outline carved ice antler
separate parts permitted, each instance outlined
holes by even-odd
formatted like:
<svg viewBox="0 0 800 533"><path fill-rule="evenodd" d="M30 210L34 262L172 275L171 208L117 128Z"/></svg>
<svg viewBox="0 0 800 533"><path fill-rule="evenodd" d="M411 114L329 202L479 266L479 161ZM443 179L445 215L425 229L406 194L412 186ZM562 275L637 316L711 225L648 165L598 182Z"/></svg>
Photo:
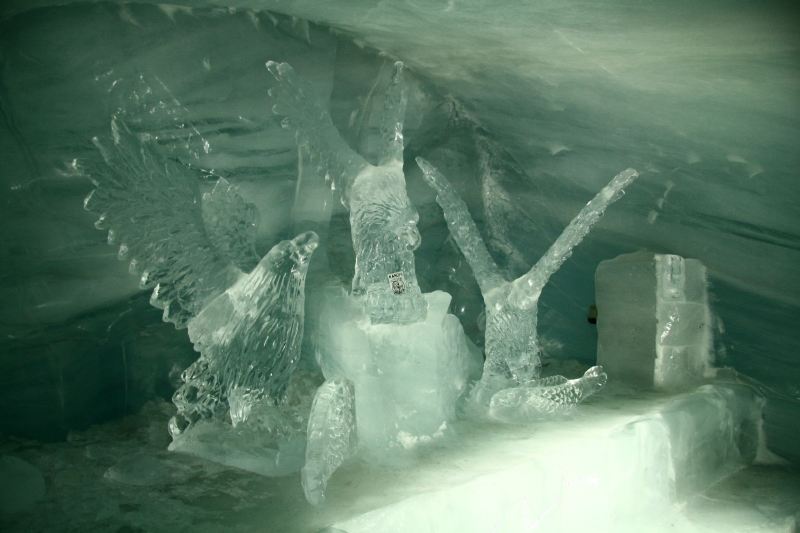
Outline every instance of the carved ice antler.
<svg viewBox="0 0 800 533"><path fill-rule="evenodd" d="M635 169L626 169L615 176L574 218L548 250L527 273L513 281L509 302L520 308L527 309L536 304L543 288L549 279L570 256L574 247L578 245L602 215L607 207L621 196L623 190L640 175ZM417 156L416 160L428 185L437 193L436 200L442 210L453 238L469 264L484 295L506 282L488 251L466 205L446 178L432 164Z"/></svg>
<svg viewBox="0 0 800 533"><path fill-rule="evenodd" d="M471 268L480 288L482 294L487 294L493 289L506 283L490 254L469 212L466 204L458 195L444 175L423 158L417 156L416 161L422 170L425 180L437 194L436 201L440 205L452 236Z"/></svg>
<svg viewBox="0 0 800 533"><path fill-rule="evenodd" d="M483 377L472 393L478 404L490 404L492 415L503 419L510 418L507 412L552 413L578 402L600 388L605 382L605 375L598 366L580 380L568 381L564 378L537 380L540 365L537 327L538 301L544 286L599 219L607 207L622 195L623 189L638 177L639 173L631 168L621 172L586 205L528 273L513 281L505 281L490 255L469 213L466 205L458 196L446 178L424 159L416 158L428 184L436 191L436 200L442 209L452 235L473 271L482 293L486 307L486 358Z"/></svg>

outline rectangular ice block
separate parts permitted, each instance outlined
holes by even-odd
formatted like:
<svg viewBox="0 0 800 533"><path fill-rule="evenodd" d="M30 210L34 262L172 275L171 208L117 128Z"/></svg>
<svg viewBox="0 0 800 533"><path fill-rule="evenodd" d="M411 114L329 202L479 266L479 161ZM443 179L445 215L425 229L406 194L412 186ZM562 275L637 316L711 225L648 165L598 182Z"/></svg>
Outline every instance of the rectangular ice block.
<svg viewBox="0 0 800 533"><path fill-rule="evenodd" d="M602 365L611 379L618 379L638 386L668 390L684 389L700 382L710 365L712 332L707 290L706 270L700 261L672 255L637 252L601 262L597 269L595 277L598 337L598 364Z"/></svg>

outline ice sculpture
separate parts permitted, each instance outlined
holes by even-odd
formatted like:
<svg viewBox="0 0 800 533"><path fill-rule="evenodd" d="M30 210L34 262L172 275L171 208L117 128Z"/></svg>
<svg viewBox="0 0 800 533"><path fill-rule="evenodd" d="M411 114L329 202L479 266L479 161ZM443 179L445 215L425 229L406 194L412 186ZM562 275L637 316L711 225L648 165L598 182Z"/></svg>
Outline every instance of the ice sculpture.
<svg viewBox="0 0 800 533"><path fill-rule="evenodd" d="M254 409L281 403L299 358L299 346L303 330L304 282L310 256L317 245L317 236L311 231L277 244L261 259L255 254L255 210L221 177L212 191L201 196L197 179L184 166L159 154L150 135L134 133L128 126L121 111L111 120L111 138L105 141L94 139L106 163L89 173L95 188L86 199L85 208L99 215L95 227L108 230L108 243L119 245L119 257L130 261L130 273L139 274L142 288L152 288L151 304L164 310L163 318L179 328L188 328L190 338L201 355L182 375L183 383L173 397L178 413L170 422L170 432L175 439L196 422L206 419L226 419L236 425L249 419ZM267 426L266 431L280 431Z"/></svg>
<svg viewBox="0 0 800 533"><path fill-rule="evenodd" d="M282 124L296 132L298 146L306 152L326 180L339 191L342 203L349 209L352 238L356 258L355 273L352 284L353 294L362 297L367 314L373 323L412 323L425 318L426 304L417 282L413 252L419 246L421 238L417 229L418 215L407 196L403 171L403 123L406 105L405 86L402 79L403 63L395 62L395 70L386 95L382 129L383 147L379 165L372 165L349 147L333 124L325 106L310 96L313 92L288 64L269 61L266 66L277 82L268 92L274 101L273 112L284 117Z"/></svg>
<svg viewBox="0 0 800 533"><path fill-rule="evenodd" d="M562 413L572 406L576 405L602 388L606 381L606 376L601 366L595 366L586 371L581 378L570 380L562 376L555 376L527 381L524 386L506 388L495 393L491 398L489 406L489 415L494 419L506 422L523 422Z"/></svg>
<svg viewBox="0 0 800 533"><path fill-rule="evenodd" d="M638 386L667 390L680 390L696 385L703 380L711 365L712 316L708 301L706 270L700 261L673 255L638 252L621 256L599 263L595 276L596 300L598 307L598 362L606 368L610 376Z"/></svg>
<svg viewBox="0 0 800 533"><path fill-rule="evenodd" d="M375 166L350 149L336 129L324 105L309 97L312 92L287 63L266 63L277 83L270 90L276 114L284 116L283 126L295 130L299 147L312 159L322 177L338 190L349 213L356 263L351 295L332 292L327 301L328 316L321 321L323 340L318 358L327 382L317 391L309 421L306 458L301 477L308 502L323 502L329 477L357 447L368 460L385 461L401 451L442 436L455 414L456 401L465 390L475 351L470 349L458 319L447 312L451 296L441 292L422 295L415 276L414 251L421 243L417 227L418 215L408 199L403 171L403 127L406 99L402 62L395 63L385 95L381 125L382 151Z"/></svg>
<svg viewBox="0 0 800 533"><path fill-rule="evenodd" d="M505 280L490 255L465 204L444 176L423 158L416 158L427 182L435 191L452 235L471 267L481 290L486 306L485 361L483 375L473 391L474 404L481 409L489 406L489 414L500 419L537 417L568 409L603 386L607 377L600 367L594 367L577 381L559 377L539 381L540 357L537 336L537 306L543 287L601 216L608 206L622 195L623 189L638 177L638 171L628 169L618 174L581 210L538 262L524 275L513 281Z"/></svg>

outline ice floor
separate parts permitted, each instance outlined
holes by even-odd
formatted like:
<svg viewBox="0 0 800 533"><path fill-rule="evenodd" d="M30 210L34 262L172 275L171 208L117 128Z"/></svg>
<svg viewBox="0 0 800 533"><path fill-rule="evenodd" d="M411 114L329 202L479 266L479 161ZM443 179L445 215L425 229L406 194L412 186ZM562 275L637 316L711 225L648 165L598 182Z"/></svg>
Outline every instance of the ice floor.
<svg viewBox="0 0 800 533"><path fill-rule="evenodd" d="M460 422L435 446L415 450L395 464L378 467L355 461L333 475L327 504L313 509L303 498L298 475L270 479L167 451L166 423L173 406L150 403L137 415L71 435L66 443L49 444L21 441L3 443L2 455L32 463L44 478L45 495L40 497L36 470L28 470L9 487L9 480L0 480L4 498L13 493L19 512L4 515L0 527L4 531L216 531L315 532L330 527L349 532L630 531L793 531L800 508L800 476L781 465L749 465L769 454L759 447L759 399L744 385L711 384L685 395L642 394L610 389L592 399L567 419L520 427Z"/></svg>

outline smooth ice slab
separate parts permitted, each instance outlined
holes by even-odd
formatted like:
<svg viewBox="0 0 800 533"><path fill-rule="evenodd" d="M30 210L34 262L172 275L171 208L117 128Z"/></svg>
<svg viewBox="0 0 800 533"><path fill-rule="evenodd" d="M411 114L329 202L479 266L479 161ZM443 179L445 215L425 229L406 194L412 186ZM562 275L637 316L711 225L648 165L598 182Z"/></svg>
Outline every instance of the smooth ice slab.
<svg viewBox="0 0 800 533"><path fill-rule="evenodd" d="M654 395L646 399L612 397L585 406L574 419L499 431L497 426L463 427L457 448L431 453L418 468L390 475L380 474L369 479L339 479L353 488L335 487L344 492L335 503L353 509L368 507L371 500L373 508L350 518L336 521L333 526L351 533L373 531L459 532L516 531L645 531L661 525L685 523L685 518L676 513L674 503L704 489L754 459L758 448L761 401L746 387L735 385L712 385L673 399ZM375 483L386 482L381 490Z"/></svg>
<svg viewBox="0 0 800 533"><path fill-rule="evenodd" d="M598 342L597 361L605 369L611 379L619 379L635 385L666 390L682 390L698 384L710 367L712 336L712 317L708 302L706 270L700 261L673 255L640 252L621 256L599 263L595 277L596 291Z"/></svg>
<svg viewBox="0 0 800 533"><path fill-rule="evenodd" d="M164 423L175 410L170 404L150 404L137 415L72 435L67 443L6 442L0 452L31 462L48 482L47 492L29 513L16 515L9 529L0 516L0 529L12 531L182 530L189 523L198 531L320 532L329 527L348 532L447 532L596 531L709 531L700 527L718 521L717 505L704 505L701 492L720 500L720 487L734 487L725 498L742 494L730 477L706 491L706 487L752 460L757 451L761 401L748 387L734 384L707 386L676 398L660 393L621 393L612 385L580 407L567 419L522 425L456 422L444 438L414 449L395 464L379 466L356 460L343 465L330 480L328 500L316 507L306 503L298 476L266 477L164 449L169 439ZM800 509L793 493L767 479L754 484L747 501L750 511L777 505L776 524ZM726 527L730 533L745 529Z"/></svg>

